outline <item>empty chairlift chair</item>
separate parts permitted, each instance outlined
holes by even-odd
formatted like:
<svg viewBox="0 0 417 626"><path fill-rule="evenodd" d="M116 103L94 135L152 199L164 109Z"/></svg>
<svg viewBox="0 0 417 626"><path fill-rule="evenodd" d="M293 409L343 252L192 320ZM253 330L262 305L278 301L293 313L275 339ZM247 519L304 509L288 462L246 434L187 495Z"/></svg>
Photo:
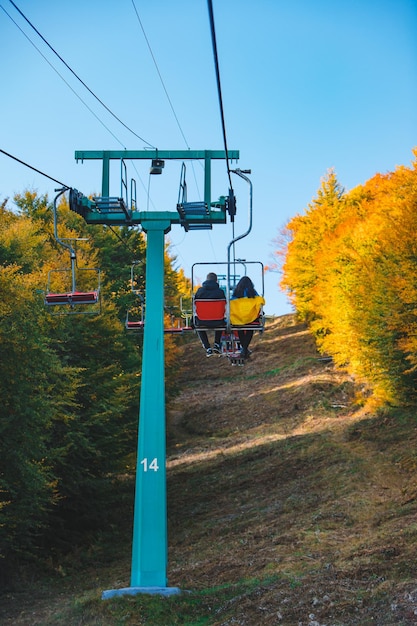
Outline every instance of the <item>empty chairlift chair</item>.
<svg viewBox="0 0 417 626"><path fill-rule="evenodd" d="M58 197L69 189L63 188L59 192L54 201L54 233L56 241L70 252L70 268L50 270L48 274L48 282L46 292L44 298L44 302L47 307L60 306L65 306L69 307L66 313L84 313L95 314L99 312L100 298L100 270L96 268L77 268L75 249L72 244L65 240L59 238L57 232L57 210L56 206ZM87 307L84 305L95 305ZM76 284L81 284L83 288Z"/></svg>

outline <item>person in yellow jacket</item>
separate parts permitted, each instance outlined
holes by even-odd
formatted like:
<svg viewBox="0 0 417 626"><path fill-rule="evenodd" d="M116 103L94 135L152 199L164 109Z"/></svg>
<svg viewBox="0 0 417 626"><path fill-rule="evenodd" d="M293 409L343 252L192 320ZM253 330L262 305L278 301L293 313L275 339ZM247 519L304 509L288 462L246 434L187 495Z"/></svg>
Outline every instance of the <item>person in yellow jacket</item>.
<svg viewBox="0 0 417 626"><path fill-rule="evenodd" d="M242 325L249 324L256 321L259 317L261 311L261 307L265 304L264 298L257 293L254 287L252 280L247 276L243 276L237 284L233 292L230 302L230 321L232 325ZM241 347L241 354L243 358L248 358L250 355L249 345L252 339L254 330L249 329L239 329L238 334Z"/></svg>

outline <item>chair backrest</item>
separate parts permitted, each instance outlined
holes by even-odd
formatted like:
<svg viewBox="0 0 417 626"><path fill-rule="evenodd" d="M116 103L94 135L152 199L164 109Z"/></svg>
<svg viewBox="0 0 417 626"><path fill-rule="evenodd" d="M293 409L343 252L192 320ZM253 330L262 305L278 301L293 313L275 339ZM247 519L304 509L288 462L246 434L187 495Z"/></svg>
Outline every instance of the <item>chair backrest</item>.
<svg viewBox="0 0 417 626"><path fill-rule="evenodd" d="M213 321L224 320L226 313L226 300L220 299L195 299L193 305L194 303L194 314L199 320L204 321Z"/></svg>

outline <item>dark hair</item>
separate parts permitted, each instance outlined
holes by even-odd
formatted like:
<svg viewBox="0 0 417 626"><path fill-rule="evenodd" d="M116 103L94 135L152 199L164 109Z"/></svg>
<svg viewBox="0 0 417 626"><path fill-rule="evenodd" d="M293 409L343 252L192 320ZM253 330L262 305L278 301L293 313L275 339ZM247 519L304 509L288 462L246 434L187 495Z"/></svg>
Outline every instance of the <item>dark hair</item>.
<svg viewBox="0 0 417 626"><path fill-rule="evenodd" d="M244 297L255 297L257 294L252 281L248 276L243 276L239 281L236 286L233 293L233 297L237 298Z"/></svg>
<svg viewBox="0 0 417 626"><path fill-rule="evenodd" d="M213 272L211 272L207 274L207 276L206 280L211 280L217 282L217 275Z"/></svg>

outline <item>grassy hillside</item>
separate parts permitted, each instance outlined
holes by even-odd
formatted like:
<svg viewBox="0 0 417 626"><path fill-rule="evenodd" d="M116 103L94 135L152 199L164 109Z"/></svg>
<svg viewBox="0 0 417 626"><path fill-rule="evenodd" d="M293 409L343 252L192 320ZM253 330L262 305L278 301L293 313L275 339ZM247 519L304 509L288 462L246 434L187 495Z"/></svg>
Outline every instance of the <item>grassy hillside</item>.
<svg viewBox="0 0 417 626"><path fill-rule="evenodd" d="M142 596L101 601L101 590L129 586L132 494L132 479L128 475L119 487L121 496L120 516L110 535L104 534L93 546L80 546L58 565L52 558L49 571L23 582L0 599L0 624L53 626L98 625L220 626L233 625L327 626L408 625L417 623L417 578L415 572L417 525L417 423L413 407L372 416L355 402L360 392L343 373L335 371L331 363L320 360L309 332L289 315L270 322L263 336L254 338L252 359L243 367L232 367L224 358L207 358L196 340L185 345L178 392L168 411L169 584L192 592L169 598Z"/></svg>

